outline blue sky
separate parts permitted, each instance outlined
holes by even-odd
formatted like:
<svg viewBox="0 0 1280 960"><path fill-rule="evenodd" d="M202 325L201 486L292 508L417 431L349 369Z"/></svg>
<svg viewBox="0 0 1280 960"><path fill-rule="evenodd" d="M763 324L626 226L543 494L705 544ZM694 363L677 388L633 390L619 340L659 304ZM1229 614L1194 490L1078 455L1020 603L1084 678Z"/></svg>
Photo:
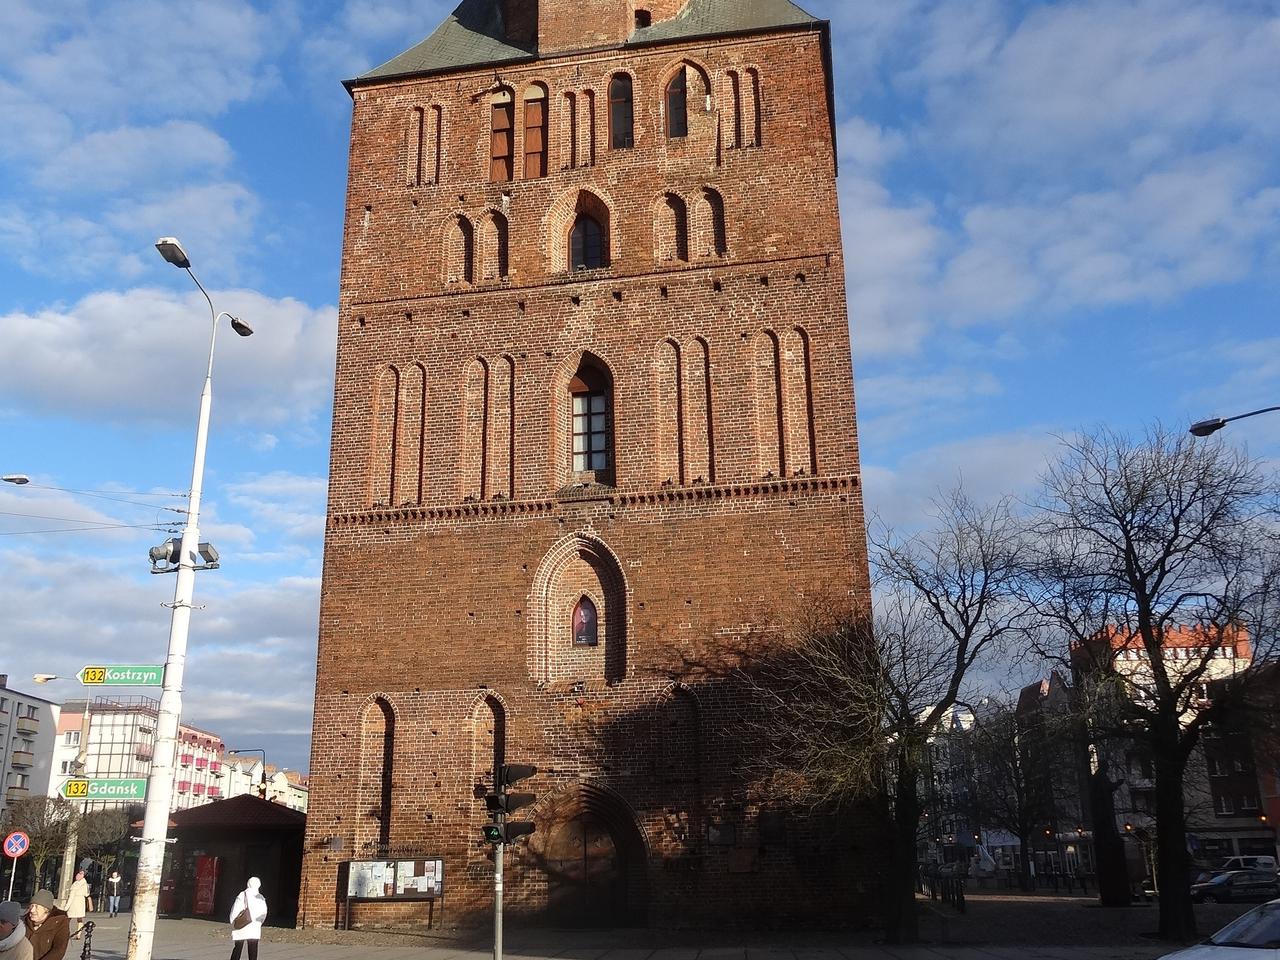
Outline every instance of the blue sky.
<svg viewBox="0 0 1280 960"><path fill-rule="evenodd" d="M157 495L186 489L207 331L206 309L184 274L162 262L151 246L158 235L179 235L220 309L244 314L258 335L220 338L202 532L222 550L224 569L199 575L184 715L242 747L266 747L276 763L303 769L307 762L327 461L341 223L350 103L339 83L426 37L453 5L429 0L224 0L167 4L151 0L4 0L0 16L0 473L29 473L32 485L0 487L0 666L21 689L32 672L72 673L87 661L162 662L173 580L148 575L145 550L165 535L148 529L85 530L90 524L149 525L175 519L182 501ZM833 21L845 248L868 508L895 526L915 523L935 492L961 478L977 497L1029 493L1061 434L1100 423L1135 429L1156 418L1175 423L1280 403L1280 4L1273 0L1049 2L985 0L808 0L806 10ZM1230 437L1264 458L1280 455L1280 414L1232 425ZM78 695L72 682L49 695Z"/></svg>

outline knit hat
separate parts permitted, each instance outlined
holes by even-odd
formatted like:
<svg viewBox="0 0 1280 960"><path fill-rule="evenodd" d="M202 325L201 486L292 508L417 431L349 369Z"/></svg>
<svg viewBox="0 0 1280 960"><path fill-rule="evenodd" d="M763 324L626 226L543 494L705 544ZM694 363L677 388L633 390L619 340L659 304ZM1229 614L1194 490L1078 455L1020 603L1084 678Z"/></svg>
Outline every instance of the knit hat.
<svg viewBox="0 0 1280 960"><path fill-rule="evenodd" d="M56 909L56 901L52 892L47 889L38 889L30 901L30 905L38 905L50 910Z"/></svg>
<svg viewBox="0 0 1280 960"><path fill-rule="evenodd" d="M24 911L21 905L12 901L0 902L0 922L6 922L16 927L21 925Z"/></svg>

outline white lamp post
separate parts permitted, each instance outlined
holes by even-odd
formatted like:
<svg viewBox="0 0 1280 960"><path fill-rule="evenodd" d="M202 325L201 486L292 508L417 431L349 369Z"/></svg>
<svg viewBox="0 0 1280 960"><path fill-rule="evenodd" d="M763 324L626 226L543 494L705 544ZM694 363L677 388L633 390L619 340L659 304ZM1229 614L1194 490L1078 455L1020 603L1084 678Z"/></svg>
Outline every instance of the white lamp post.
<svg viewBox="0 0 1280 960"><path fill-rule="evenodd" d="M167 262L187 271L209 304L212 322L207 372L201 396L189 504L175 565L176 579L164 680L156 724L154 756L148 780L144 822L126 960L151 960L176 761L177 736L181 707L181 695L196 568L200 568L199 515L204 464L211 403L211 379L219 318L227 315L234 331L241 336L252 335L251 327L229 314L215 312L212 300L192 271L189 259L179 240L169 237L156 241L156 247Z"/></svg>

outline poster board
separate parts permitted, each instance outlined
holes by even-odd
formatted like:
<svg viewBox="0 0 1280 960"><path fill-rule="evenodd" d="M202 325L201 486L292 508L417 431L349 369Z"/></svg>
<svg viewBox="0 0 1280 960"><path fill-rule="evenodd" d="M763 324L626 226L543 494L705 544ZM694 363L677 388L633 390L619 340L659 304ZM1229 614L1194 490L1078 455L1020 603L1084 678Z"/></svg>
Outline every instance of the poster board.
<svg viewBox="0 0 1280 960"><path fill-rule="evenodd" d="M352 861L348 862L347 897L351 900L434 900L442 897L444 890L444 869L442 857L410 860L386 860Z"/></svg>

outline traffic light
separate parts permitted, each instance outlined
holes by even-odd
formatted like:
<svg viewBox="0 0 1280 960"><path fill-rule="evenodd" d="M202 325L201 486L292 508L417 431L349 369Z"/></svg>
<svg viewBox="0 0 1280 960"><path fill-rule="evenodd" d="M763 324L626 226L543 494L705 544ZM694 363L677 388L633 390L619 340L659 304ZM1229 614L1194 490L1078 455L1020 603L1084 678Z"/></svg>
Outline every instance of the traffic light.
<svg viewBox="0 0 1280 960"><path fill-rule="evenodd" d="M505 844L535 831L535 825L528 821L508 821L507 816L519 809L534 803L537 794L509 792L509 786L537 774L537 767L526 764L508 764L500 767L494 791L484 796L486 808L493 822L482 827L483 839L494 844Z"/></svg>

